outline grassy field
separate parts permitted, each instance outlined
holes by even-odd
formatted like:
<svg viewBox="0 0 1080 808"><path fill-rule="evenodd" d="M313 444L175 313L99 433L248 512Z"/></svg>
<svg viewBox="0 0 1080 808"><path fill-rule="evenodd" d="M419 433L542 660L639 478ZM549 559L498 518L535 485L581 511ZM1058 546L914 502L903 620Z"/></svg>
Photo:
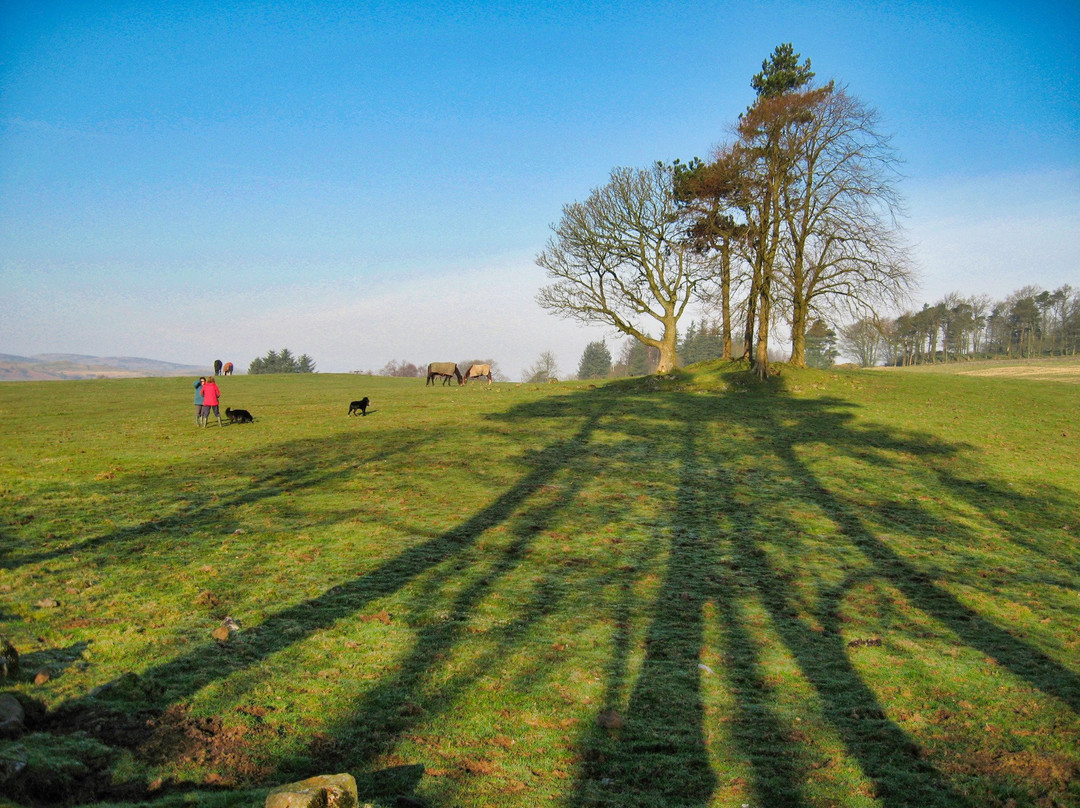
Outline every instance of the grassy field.
<svg viewBox="0 0 1080 808"><path fill-rule="evenodd" d="M325 374L224 378L223 404L252 410L255 424L196 429L188 378L0 384L0 629L21 653L21 674L4 686L28 705L27 735L0 741L0 793L21 805L260 805L271 785L322 773L351 772L365 801L382 806L1063 806L1080 804L1080 388L1068 381L910 372L788 370L763 385L735 367L717 363L674 375L607 384L509 385L425 388L423 381ZM373 401L368 417L347 417L348 401L366 395Z"/></svg>

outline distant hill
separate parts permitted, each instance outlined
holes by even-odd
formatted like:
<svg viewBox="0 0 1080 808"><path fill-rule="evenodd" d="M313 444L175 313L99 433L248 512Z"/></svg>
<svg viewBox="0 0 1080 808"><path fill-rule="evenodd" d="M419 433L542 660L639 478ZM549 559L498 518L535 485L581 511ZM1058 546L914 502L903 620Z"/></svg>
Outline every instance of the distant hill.
<svg viewBox="0 0 1080 808"><path fill-rule="evenodd" d="M200 375L210 372L210 367L184 365L140 357L100 357L71 354L40 354L28 357L4 354L0 354L0 381L59 380L153 377L191 375Z"/></svg>

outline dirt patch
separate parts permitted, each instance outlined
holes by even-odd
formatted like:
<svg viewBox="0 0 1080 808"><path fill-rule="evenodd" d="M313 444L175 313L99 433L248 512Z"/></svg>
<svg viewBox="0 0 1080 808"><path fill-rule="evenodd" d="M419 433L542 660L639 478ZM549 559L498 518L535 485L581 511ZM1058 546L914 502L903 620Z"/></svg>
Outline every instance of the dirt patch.
<svg viewBox="0 0 1080 808"><path fill-rule="evenodd" d="M260 781L271 773L271 768L254 760L262 743L260 737L263 733L249 727L225 725L219 717L192 717L185 706L175 705L168 708L160 717L149 722L150 737L136 750L141 757L154 764L175 763L215 768L214 782L223 785L233 785Z"/></svg>
<svg viewBox="0 0 1080 808"><path fill-rule="evenodd" d="M1036 793L1060 793L1080 775L1080 763L1068 757L1054 754L1046 755L1030 750L1014 752L997 749L977 750L961 759L950 761L943 769L981 777L1007 778L1030 785Z"/></svg>
<svg viewBox="0 0 1080 808"><path fill-rule="evenodd" d="M1045 365L1017 365L1001 367L989 367L960 371L958 375L1005 378L1022 378L1036 380L1050 380L1080 383L1080 363L1061 366Z"/></svg>
<svg viewBox="0 0 1080 808"><path fill-rule="evenodd" d="M22 756L18 774L3 783L3 790L22 803L37 808L50 808L104 800L137 800L196 787L191 783L172 783L139 779L121 783L115 781L113 767L125 750L147 765L179 764L208 772L199 787L227 788L264 782L274 771L260 759L260 750L267 742L265 727L227 726L219 717L192 717L186 707L175 705L162 712L142 712L131 715L97 704L67 705L53 712L28 711L27 734L18 741Z"/></svg>

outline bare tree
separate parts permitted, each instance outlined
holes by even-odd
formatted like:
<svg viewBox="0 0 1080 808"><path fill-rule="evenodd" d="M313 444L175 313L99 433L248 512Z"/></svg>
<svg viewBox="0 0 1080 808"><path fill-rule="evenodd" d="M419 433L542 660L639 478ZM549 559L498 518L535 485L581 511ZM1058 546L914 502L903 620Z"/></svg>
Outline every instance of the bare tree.
<svg viewBox="0 0 1080 808"><path fill-rule="evenodd" d="M426 369L410 362L403 360L390 360L376 375L383 376L412 378L426 376Z"/></svg>
<svg viewBox="0 0 1080 808"><path fill-rule="evenodd" d="M978 354L982 348L982 340L987 328L989 314L992 310L993 300L988 294L974 295L966 301L971 305L974 328L972 346L973 353Z"/></svg>
<svg viewBox="0 0 1080 808"><path fill-rule="evenodd" d="M840 329L841 345L845 354L854 357L862 367L873 367L878 364L884 353L888 343L888 339L883 324L871 317L865 317Z"/></svg>
<svg viewBox="0 0 1080 808"><path fill-rule="evenodd" d="M566 205L546 249L535 260L555 283L542 288L536 298L540 306L556 315L589 324L606 324L660 351L659 372L667 372L677 365L677 326L702 278L707 274L712 260L691 248L673 196L673 169L659 164L647 170L614 169L607 185L593 191L585 201ZM648 322L659 327L660 338L649 337Z"/></svg>
<svg viewBox="0 0 1080 808"><path fill-rule="evenodd" d="M541 353L536 362L529 368L523 371L521 376L522 382L531 383L543 383L557 380L558 370L554 353L550 351L546 351Z"/></svg>
<svg viewBox="0 0 1080 808"><path fill-rule="evenodd" d="M877 131L877 113L841 89L830 85L817 93L806 93L804 114L784 130L785 148L795 153L786 181L782 184L780 213L786 230L780 256L783 266L777 280L787 303L792 329L792 365L804 366L806 328L816 312L838 308L844 313L868 316L905 300L912 281L912 270L898 222L902 207L896 188L899 178L898 159L887 138Z"/></svg>

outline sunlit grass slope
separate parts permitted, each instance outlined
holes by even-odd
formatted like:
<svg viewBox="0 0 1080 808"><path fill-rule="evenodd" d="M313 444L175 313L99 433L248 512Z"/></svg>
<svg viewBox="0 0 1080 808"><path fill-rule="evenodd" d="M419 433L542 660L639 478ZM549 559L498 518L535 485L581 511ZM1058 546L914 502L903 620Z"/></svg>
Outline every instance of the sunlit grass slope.
<svg viewBox="0 0 1080 808"><path fill-rule="evenodd" d="M424 386L423 381L332 375L225 378L223 404L253 411L254 425L195 428L189 379L0 384L0 595L4 633L22 653L22 673L9 690L50 708L22 739L0 741L0 759L30 762L0 790L25 802L60 803L25 773L58 769L51 783L79 780L84 801L256 806L270 785L321 773L351 772L368 802L391 806L402 796L430 806L1004 806L1080 804L1080 389L1076 384L934 374L787 370L763 385L734 365L715 363L674 375L608 384ZM347 417L348 401L366 395L373 401L367 417ZM229 615L240 630L212 636Z"/></svg>

